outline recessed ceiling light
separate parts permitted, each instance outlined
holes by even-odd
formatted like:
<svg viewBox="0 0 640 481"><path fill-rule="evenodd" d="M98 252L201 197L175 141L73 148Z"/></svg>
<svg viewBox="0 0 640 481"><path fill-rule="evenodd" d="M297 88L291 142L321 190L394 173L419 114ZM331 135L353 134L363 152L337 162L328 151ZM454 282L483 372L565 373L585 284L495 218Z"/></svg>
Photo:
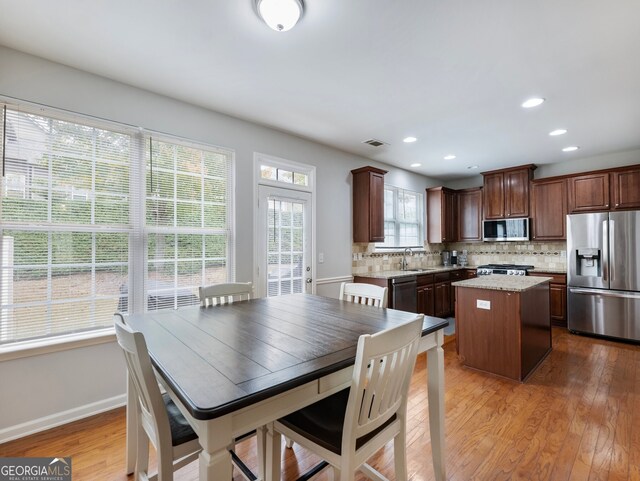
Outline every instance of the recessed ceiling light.
<svg viewBox="0 0 640 481"><path fill-rule="evenodd" d="M467 169L476 169L480 167L477 165L471 165L473 166L468 166Z"/></svg>
<svg viewBox="0 0 640 481"><path fill-rule="evenodd" d="M414 167L419 167L423 164L419 163L413 163L409 166Z"/></svg>
<svg viewBox="0 0 640 481"><path fill-rule="evenodd" d="M542 104L545 100L544 98L531 98L522 103L522 108L530 108L538 106Z"/></svg>
<svg viewBox="0 0 640 481"><path fill-rule="evenodd" d="M412 136L409 136L405 138L404 137L403 142L408 143L412 143L417 141L417 138Z"/></svg>
<svg viewBox="0 0 640 481"><path fill-rule="evenodd" d="M445 160L452 160L456 158L456 156L452 154L449 154L444 157Z"/></svg>
<svg viewBox="0 0 640 481"><path fill-rule="evenodd" d="M569 146L562 149L563 152L570 152L578 150L580 148L577 146Z"/></svg>
<svg viewBox="0 0 640 481"><path fill-rule="evenodd" d="M563 135L567 133L567 130L565 129L557 129L552 131L548 134L551 136L556 136Z"/></svg>

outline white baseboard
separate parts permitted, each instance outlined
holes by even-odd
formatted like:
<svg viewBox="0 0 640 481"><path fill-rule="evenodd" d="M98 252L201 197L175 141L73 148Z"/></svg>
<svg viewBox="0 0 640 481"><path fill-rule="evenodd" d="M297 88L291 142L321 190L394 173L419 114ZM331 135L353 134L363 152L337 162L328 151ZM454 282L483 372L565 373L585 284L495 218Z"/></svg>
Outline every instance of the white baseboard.
<svg viewBox="0 0 640 481"><path fill-rule="evenodd" d="M75 408L6 428L0 430L0 444L53 428L65 424L88 417L122 406L126 404L126 393L117 396Z"/></svg>

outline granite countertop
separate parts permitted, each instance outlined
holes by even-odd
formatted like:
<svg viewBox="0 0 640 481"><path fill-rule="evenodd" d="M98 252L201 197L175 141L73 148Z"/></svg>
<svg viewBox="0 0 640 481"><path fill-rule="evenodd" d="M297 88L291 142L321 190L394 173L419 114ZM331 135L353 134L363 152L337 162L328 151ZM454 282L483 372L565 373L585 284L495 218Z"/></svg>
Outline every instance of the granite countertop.
<svg viewBox="0 0 640 481"><path fill-rule="evenodd" d="M453 267L437 266L436 267L424 268L413 270L398 270L382 271L359 274L354 274L354 277L359 277L383 279L390 279L403 277L437 273L453 271L457 270L476 269L477 266L467 266L463 267L457 266Z"/></svg>
<svg viewBox="0 0 640 481"><path fill-rule="evenodd" d="M520 292L525 291L535 286L553 280L549 277L515 276L495 274L480 276L476 278L454 282L453 281L452 286L494 290L499 290L515 292Z"/></svg>

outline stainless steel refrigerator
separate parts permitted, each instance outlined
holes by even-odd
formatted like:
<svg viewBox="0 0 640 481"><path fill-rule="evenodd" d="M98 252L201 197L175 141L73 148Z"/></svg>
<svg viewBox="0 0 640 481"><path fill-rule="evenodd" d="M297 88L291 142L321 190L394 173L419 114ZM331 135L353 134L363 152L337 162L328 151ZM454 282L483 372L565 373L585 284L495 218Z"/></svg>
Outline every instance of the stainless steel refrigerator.
<svg viewBox="0 0 640 481"><path fill-rule="evenodd" d="M567 215L568 297L567 295L568 325L569 330L631 340L640 341L640 211L619 212Z"/></svg>

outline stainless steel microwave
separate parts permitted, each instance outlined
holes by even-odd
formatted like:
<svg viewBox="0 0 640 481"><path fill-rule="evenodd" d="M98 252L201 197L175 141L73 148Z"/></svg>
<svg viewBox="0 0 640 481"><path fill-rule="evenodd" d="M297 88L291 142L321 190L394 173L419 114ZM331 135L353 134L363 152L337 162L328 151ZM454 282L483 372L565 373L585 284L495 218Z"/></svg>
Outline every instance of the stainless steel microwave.
<svg viewBox="0 0 640 481"><path fill-rule="evenodd" d="M483 240L492 242L499 241L527 241L530 239L529 218L514 218L511 219L487 220L483 221Z"/></svg>

